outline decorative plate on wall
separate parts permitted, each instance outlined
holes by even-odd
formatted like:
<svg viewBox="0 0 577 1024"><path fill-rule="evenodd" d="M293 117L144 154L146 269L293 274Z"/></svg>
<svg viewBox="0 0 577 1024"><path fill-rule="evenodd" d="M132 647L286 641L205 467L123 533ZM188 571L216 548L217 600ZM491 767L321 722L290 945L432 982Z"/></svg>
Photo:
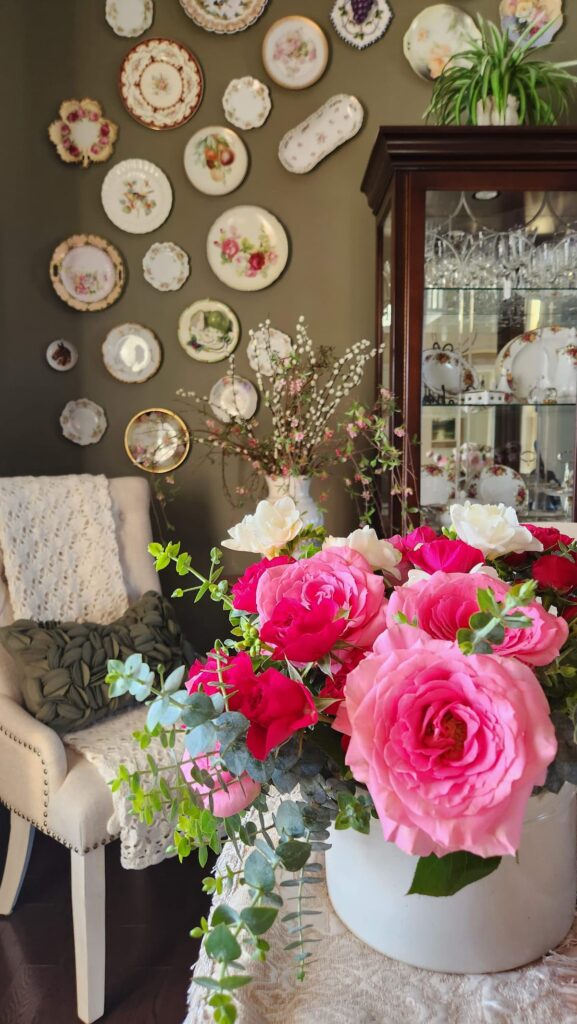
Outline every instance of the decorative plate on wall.
<svg viewBox="0 0 577 1024"><path fill-rule="evenodd" d="M472 40L480 40L480 32L471 16L462 10L449 4L436 4L422 10L413 20L404 37L403 44L404 54L414 71L423 79L434 80L440 76L448 60L452 57L468 49Z"/></svg>
<svg viewBox="0 0 577 1024"><path fill-rule="evenodd" d="M270 0L179 0L185 12L197 25L205 30L221 34L230 34L242 31L254 24L264 11Z"/></svg>
<svg viewBox="0 0 577 1024"><path fill-rule="evenodd" d="M248 165L248 156L246 148L240 137L232 129L220 126L211 126L200 130L193 135L185 148L184 157L185 171L190 181L200 192L211 195L221 195L230 193L240 185L246 176Z"/></svg>
<svg viewBox="0 0 577 1024"><path fill-rule="evenodd" d="M142 263L145 280L159 291L174 291L180 289L188 278L190 273L189 257L183 249L174 243L170 242L156 242L147 250Z"/></svg>
<svg viewBox="0 0 577 1024"><path fill-rule="evenodd" d="M46 359L50 367L60 372L64 372L73 368L76 364L78 360L78 350L74 344L63 339L58 339L50 343L46 350Z"/></svg>
<svg viewBox="0 0 577 1024"><path fill-rule="evenodd" d="M188 49L178 42L165 39L150 39L136 45L126 56L121 67L120 78L120 94L128 113L144 126L158 130L175 128L185 123L194 115L201 103L203 92L203 74L197 59Z"/></svg>
<svg viewBox="0 0 577 1024"><path fill-rule="evenodd" d="M226 119L236 127L245 130L257 128L263 125L269 116L272 104L268 87L257 79L251 76L247 76L231 80L223 95L222 103Z"/></svg>
<svg viewBox="0 0 577 1024"><path fill-rule="evenodd" d="M114 378L125 383L142 383L156 374L161 364L162 352L160 344L154 333L148 328L136 323L125 323L113 328L108 334L102 346L102 354L105 367Z"/></svg>
<svg viewBox="0 0 577 1024"><path fill-rule="evenodd" d="M343 94L338 94L330 99L303 121L285 134L281 140L278 152L280 163L289 171L300 174L307 173L335 150L357 134L362 126L364 118L363 107L356 97Z"/></svg>
<svg viewBox="0 0 577 1024"><path fill-rule="evenodd" d="M128 159L117 164L107 173L102 185L101 196L103 207L108 217L117 227L130 233L141 234L156 230L168 217L172 206L173 196L171 185L165 173L156 165L146 160L138 159Z"/></svg>
<svg viewBox="0 0 577 1024"><path fill-rule="evenodd" d="M72 99L64 100L59 109L59 119L51 123L48 129L49 138L55 146L58 154L63 161L69 163L81 163L83 167L88 167L91 162L104 162L111 157L118 132L118 126L110 120L103 117L101 104L94 99L85 98L81 100Z"/></svg>
<svg viewBox="0 0 577 1024"><path fill-rule="evenodd" d="M307 88L319 80L326 69L329 57L329 47L327 39L321 27L309 18L297 15L280 18L268 30L262 43L262 58L266 72L275 83L285 88L297 90Z"/></svg>
<svg viewBox="0 0 577 1024"><path fill-rule="evenodd" d="M337 34L344 41L357 49L362 50L376 42L384 35L392 19L393 13L387 0L335 0L330 16L331 23Z"/></svg>
<svg viewBox="0 0 577 1024"><path fill-rule="evenodd" d="M142 469L152 473L166 473L174 470L185 460L190 449L190 440L188 428L182 419L172 411L160 408L145 409L136 414L127 425L124 441L126 453L133 464Z"/></svg>
<svg viewBox="0 0 577 1024"><path fill-rule="evenodd" d="M221 422L228 423L232 420L249 420L254 416L258 403L258 392L250 380L237 376L225 375L214 384L209 395L209 404L213 413Z"/></svg>
<svg viewBox="0 0 577 1024"><path fill-rule="evenodd" d="M64 408L60 417L60 423L64 437L76 444L83 446L98 443L107 429L107 420L102 407L88 399L82 399L69 401Z"/></svg>
<svg viewBox="0 0 577 1024"><path fill-rule="evenodd" d="M178 328L178 337L181 345L192 358L204 362L217 362L226 358L237 346L240 336L240 324L234 312L226 304L210 299L202 299L186 308L180 316Z"/></svg>
<svg viewBox="0 0 577 1024"><path fill-rule="evenodd" d="M154 14L153 0L106 0L105 11L105 19L117 36L131 38L139 36L151 26Z"/></svg>
<svg viewBox="0 0 577 1024"><path fill-rule="evenodd" d="M82 234L72 236L60 243L54 251L50 264L50 277L54 288L61 299L73 308L82 311L96 311L104 309L111 305L119 298L125 283L125 273L124 264L119 252L112 244L99 236Z"/></svg>
<svg viewBox="0 0 577 1024"><path fill-rule="evenodd" d="M209 231L207 239L207 257L212 270L222 282L232 288L242 291L256 291L270 286L282 273L288 261L289 249L287 234L279 220L267 210L257 206L239 206L230 209L217 218Z"/></svg>
<svg viewBox="0 0 577 1024"><path fill-rule="evenodd" d="M502 29L506 29L511 40L517 41L529 25L533 25L529 40L536 48L548 45L559 30L563 25L562 0L532 0L528 4L527 0L501 0L499 10ZM532 43L531 37L546 24L550 26L539 38L536 42Z"/></svg>
<svg viewBox="0 0 577 1024"><path fill-rule="evenodd" d="M276 363L286 359L291 353L293 348L290 336L273 327L268 327L266 325L252 332L250 340L247 346L247 356L250 367L258 373L269 378L273 373L273 357Z"/></svg>

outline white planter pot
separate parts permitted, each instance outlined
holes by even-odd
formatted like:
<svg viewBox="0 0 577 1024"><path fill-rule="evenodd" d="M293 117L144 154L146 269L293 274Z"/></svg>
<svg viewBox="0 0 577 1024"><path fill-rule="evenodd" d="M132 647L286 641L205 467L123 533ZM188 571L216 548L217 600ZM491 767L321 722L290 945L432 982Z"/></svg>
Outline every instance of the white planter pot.
<svg viewBox="0 0 577 1024"><path fill-rule="evenodd" d="M507 100L506 108L504 112L499 112L496 108L494 102L493 97L489 96L485 102L479 100L477 104L477 126L511 126L519 124L519 118L518 114L519 104L518 98L509 94Z"/></svg>
<svg viewBox="0 0 577 1024"><path fill-rule="evenodd" d="M303 476L291 476L283 477L267 476L266 480L268 488L267 500L272 501L287 495L292 497L306 525L319 526L323 525L324 518L314 499L310 493L311 478Z"/></svg>
<svg viewBox="0 0 577 1024"><path fill-rule="evenodd" d="M577 882L577 818L575 788L566 784L558 795L546 793L530 799L518 858L504 857L497 871L450 897L439 898L407 894L418 861L384 840L379 822L373 820L369 837L350 830L332 832L332 847L326 854L326 871L329 896L339 919L363 942L387 956L421 968L448 973L497 973L524 965L549 952L565 938L573 923Z"/></svg>

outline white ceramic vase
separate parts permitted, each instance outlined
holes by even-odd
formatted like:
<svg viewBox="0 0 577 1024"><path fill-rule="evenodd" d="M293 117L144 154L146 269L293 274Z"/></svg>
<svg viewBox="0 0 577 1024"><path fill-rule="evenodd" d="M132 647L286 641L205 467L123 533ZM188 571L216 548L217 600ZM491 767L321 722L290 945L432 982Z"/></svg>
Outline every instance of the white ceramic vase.
<svg viewBox="0 0 577 1024"><path fill-rule="evenodd" d="M509 93L505 112L500 112L497 110L492 96L488 96L486 101L479 100L477 104L477 126L510 126L519 124L519 117L518 113L519 105L519 99Z"/></svg>
<svg viewBox="0 0 577 1024"><path fill-rule="evenodd" d="M329 894L334 910L351 932L371 947L392 958L422 968L447 973L489 973L505 971L529 963L554 949L567 935L573 923L577 877L577 813L574 787L566 784L557 796L546 792L529 800L518 858L505 857L495 872L450 897L407 896L417 861L383 839L379 821L372 821L370 836L351 831L332 831L331 847L326 856L326 873Z"/></svg>
<svg viewBox="0 0 577 1024"><path fill-rule="evenodd" d="M315 526L322 526L324 519L323 514L310 493L311 478L304 476L266 476L268 491L267 500L272 501L287 495L292 497L298 509L305 524Z"/></svg>

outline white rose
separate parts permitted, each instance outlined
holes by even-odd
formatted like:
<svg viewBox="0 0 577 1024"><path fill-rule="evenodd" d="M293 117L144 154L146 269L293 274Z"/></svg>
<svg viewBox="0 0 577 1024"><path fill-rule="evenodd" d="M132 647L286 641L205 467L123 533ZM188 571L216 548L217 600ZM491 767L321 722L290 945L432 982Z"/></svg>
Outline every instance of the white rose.
<svg viewBox="0 0 577 1024"><path fill-rule="evenodd" d="M502 504L496 505L475 504L467 501L464 505L455 504L450 507L451 522L460 540L482 551L485 557L494 558L514 552L543 551L542 543L536 539L527 528L519 524L515 510Z"/></svg>
<svg viewBox="0 0 577 1024"><path fill-rule="evenodd" d="M273 502L265 500L259 502L254 514L246 515L240 523L228 530L230 539L222 541L223 546L233 550L260 553L267 557L273 557L300 532L304 525L292 497L285 496Z"/></svg>
<svg viewBox="0 0 577 1024"><path fill-rule="evenodd" d="M400 573L394 568L401 559L401 554L394 546L384 539L379 539L374 529L366 525L364 527L356 529L346 537L327 537L323 545L323 550L330 547L348 547L363 555L373 569L378 569L398 577Z"/></svg>

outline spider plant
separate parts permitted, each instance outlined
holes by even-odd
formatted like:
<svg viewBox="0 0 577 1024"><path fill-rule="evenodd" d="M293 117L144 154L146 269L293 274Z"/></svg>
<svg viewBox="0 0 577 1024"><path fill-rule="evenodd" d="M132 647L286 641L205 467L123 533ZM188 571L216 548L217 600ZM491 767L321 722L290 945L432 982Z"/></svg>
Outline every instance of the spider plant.
<svg viewBox="0 0 577 1024"><path fill-rule="evenodd" d="M521 124L556 124L559 116L566 114L568 107L568 95L577 80L566 68L575 65L577 61L558 63L537 59L531 52L537 40L554 22L543 25L538 32L531 34L533 26L529 24L516 42L512 41L506 31L477 15L480 39L471 39L471 48L452 57L434 84L432 98L424 116L438 124L449 125L489 123L489 115L493 113L492 123L509 123L511 108L516 114L514 120Z"/></svg>

